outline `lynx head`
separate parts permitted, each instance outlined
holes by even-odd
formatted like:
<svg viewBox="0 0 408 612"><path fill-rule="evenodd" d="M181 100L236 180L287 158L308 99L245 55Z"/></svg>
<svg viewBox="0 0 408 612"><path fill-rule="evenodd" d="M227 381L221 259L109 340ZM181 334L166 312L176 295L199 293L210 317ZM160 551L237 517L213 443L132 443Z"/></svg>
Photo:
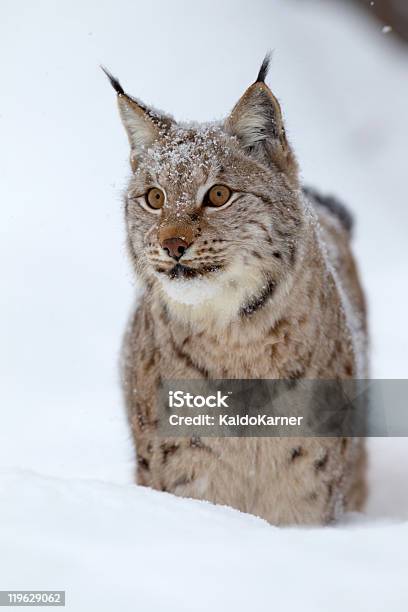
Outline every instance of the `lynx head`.
<svg viewBox="0 0 408 612"><path fill-rule="evenodd" d="M157 288L168 306L185 316L200 316L204 313L216 312L221 319L228 320L251 313L285 287L292 274L296 260L296 245L302 218L296 160L286 138L279 102L265 83L269 60L267 55L262 65L256 81L247 89L226 120L218 123L194 125L177 123L172 117L156 111L126 94L117 80L106 73L118 95L119 112L129 139L132 174L125 199L126 222L129 251L137 274L149 285Z"/></svg>

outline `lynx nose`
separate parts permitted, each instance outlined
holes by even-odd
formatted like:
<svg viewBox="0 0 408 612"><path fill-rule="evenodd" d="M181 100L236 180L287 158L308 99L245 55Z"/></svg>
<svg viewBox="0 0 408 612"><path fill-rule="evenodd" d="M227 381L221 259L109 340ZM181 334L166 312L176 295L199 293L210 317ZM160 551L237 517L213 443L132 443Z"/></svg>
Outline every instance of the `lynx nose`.
<svg viewBox="0 0 408 612"><path fill-rule="evenodd" d="M187 249L191 245L179 237L175 237L164 240L161 244L162 248L167 251L168 255L177 261L181 258Z"/></svg>

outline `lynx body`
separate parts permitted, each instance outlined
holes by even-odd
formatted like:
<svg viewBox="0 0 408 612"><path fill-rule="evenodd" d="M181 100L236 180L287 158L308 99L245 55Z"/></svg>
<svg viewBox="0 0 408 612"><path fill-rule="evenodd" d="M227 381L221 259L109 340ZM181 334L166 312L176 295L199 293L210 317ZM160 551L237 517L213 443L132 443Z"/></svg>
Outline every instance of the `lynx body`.
<svg viewBox="0 0 408 612"><path fill-rule="evenodd" d="M367 344L364 300L350 246L350 218L342 206L301 189L296 161L285 134L279 103L264 82L268 61L262 65L257 81L249 87L224 123L205 125L183 125L127 96L116 79L108 75L118 95L119 110L130 141L132 174L125 198L127 241L132 265L144 292L131 319L124 343L122 374L128 415L137 454L137 483L177 495L208 500L260 516L274 524L322 524L333 520L345 509L361 509L365 495L365 454L362 440L347 438L162 438L157 435L156 396L160 381L192 378L345 379L367 377Z"/></svg>

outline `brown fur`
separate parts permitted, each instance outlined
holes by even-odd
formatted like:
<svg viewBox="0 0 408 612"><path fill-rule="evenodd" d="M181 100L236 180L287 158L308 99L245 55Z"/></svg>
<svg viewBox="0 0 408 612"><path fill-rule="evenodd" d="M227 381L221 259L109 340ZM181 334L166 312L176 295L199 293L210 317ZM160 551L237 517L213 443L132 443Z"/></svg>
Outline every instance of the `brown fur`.
<svg viewBox="0 0 408 612"><path fill-rule="evenodd" d="M262 517L275 524L312 524L330 522L344 509L361 509L365 497L363 442L345 438L258 438L162 439L156 434L157 418L155 401L158 386L163 379L210 378L341 378L366 377L366 329L364 300L349 243L349 232L334 215L319 204L306 199L300 189L296 161L285 135L279 104L265 84L258 81L248 89L224 124L207 126L183 126L140 105L121 92L118 99L123 120L129 136L133 172L126 197L126 223L129 252L134 269L144 285L144 294L132 317L124 342L123 379L128 414L138 456L137 479L140 484L179 495L225 504ZM205 207L205 194L213 184L227 185L233 192L231 205L219 210ZM191 244L175 268L175 262L159 244L163 238L184 238ZM166 203L162 211L148 211L144 195L150 187L159 187L166 193Z"/></svg>

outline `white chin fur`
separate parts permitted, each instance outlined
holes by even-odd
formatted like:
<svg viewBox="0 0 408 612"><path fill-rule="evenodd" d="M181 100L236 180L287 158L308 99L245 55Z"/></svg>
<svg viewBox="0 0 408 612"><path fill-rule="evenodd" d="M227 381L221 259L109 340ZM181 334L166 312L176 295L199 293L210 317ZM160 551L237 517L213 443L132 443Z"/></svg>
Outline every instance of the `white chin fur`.
<svg viewBox="0 0 408 612"><path fill-rule="evenodd" d="M201 278L191 279L185 279L181 278L171 279L161 276L160 275L159 279L164 290L171 299L181 304L190 305L198 305L206 301L214 298L222 289L222 284L214 279L210 280Z"/></svg>

